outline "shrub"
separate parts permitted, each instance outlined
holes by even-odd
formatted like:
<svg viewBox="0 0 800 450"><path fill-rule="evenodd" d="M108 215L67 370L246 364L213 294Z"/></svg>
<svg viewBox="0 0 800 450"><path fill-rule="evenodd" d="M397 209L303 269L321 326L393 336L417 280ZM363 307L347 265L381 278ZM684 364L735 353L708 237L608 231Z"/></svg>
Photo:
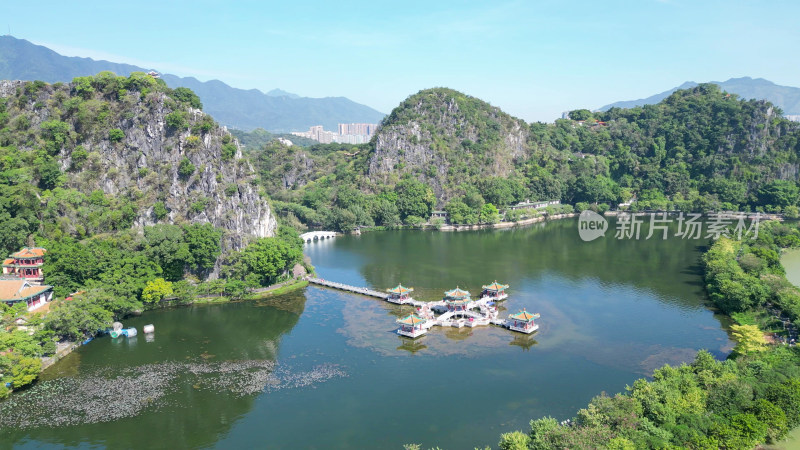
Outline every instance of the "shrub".
<svg viewBox="0 0 800 450"><path fill-rule="evenodd" d="M120 142L125 136L124 132L120 129L119 128L115 128L110 130L109 129L108 137L111 142Z"/></svg>
<svg viewBox="0 0 800 450"><path fill-rule="evenodd" d="M196 109L202 109L203 105L200 99L191 89L184 87L178 87L171 92L171 97L180 102L185 103Z"/></svg>
<svg viewBox="0 0 800 450"><path fill-rule="evenodd" d="M167 215L168 211L163 201L159 201L154 204L153 209L153 213L157 221L164 219Z"/></svg>
<svg viewBox="0 0 800 450"><path fill-rule="evenodd" d="M187 128L188 124L187 114L183 111L173 111L165 116L165 120L168 127L172 130L181 130Z"/></svg>
<svg viewBox="0 0 800 450"><path fill-rule="evenodd" d="M237 150L236 146L232 143L226 143L228 144L223 144L221 152L221 155L223 160L228 160L232 159L235 155L237 151Z"/></svg>
<svg viewBox="0 0 800 450"><path fill-rule="evenodd" d="M78 146L71 152L71 170L80 170L88 157L88 153L82 146Z"/></svg>
<svg viewBox="0 0 800 450"><path fill-rule="evenodd" d="M179 162L178 172L179 176L184 179L188 178L195 172L196 168L186 156Z"/></svg>
<svg viewBox="0 0 800 450"><path fill-rule="evenodd" d="M193 213L199 213L205 210L209 202L209 198L204 197L191 204L190 209Z"/></svg>

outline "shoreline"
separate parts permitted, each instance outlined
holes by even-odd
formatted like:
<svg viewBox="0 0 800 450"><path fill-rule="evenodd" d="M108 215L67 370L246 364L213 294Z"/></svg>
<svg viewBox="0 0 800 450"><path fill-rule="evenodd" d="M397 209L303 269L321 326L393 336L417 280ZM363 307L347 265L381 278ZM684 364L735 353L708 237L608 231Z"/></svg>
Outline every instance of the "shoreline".
<svg viewBox="0 0 800 450"><path fill-rule="evenodd" d="M500 222L492 224L457 225L443 225L437 228L437 227L429 225L422 229L428 230L443 231L448 232L487 229L503 229L512 228L518 226L523 226L545 221L562 219L574 217L578 217L580 213L572 213L556 214L551 216L549 215L542 215L535 217L524 219L514 222Z"/></svg>
<svg viewBox="0 0 800 450"><path fill-rule="evenodd" d="M259 300L268 298L294 291L305 287L309 284L307 280L300 278L290 280L263 288L259 288L239 299L233 299L224 296L208 297L196 297L192 302L183 304L165 305L161 307L147 310L150 311L172 307L181 307L197 305L220 304L234 302ZM64 358L83 345L85 341L65 341L62 343L58 343L56 352L53 355L40 358L42 364L40 374L53 367ZM9 393L10 394L14 392L13 388Z"/></svg>
<svg viewBox="0 0 800 450"><path fill-rule="evenodd" d="M435 231L450 232L467 231L487 229L505 229L524 226L547 221L578 217L581 215L577 212L568 213L549 215L545 214L512 222L505 221L492 224L452 225L441 225L439 226L428 223L420 226L402 226L395 228L389 228L381 226L367 227L363 227L351 232L343 233L337 232L337 234L344 234L357 235L363 233L396 229L415 229L427 231ZM629 213L635 216L647 216L653 214L665 214L669 215L690 214L699 214L706 217L712 213L739 213L726 211L714 212L693 212L671 211L644 211L634 212L615 210L609 210L599 215L606 217L615 217L620 215ZM767 213L759 213L759 221L765 221L778 220L776 221L795 220L791 218L786 218L783 214ZM756 214L749 212L744 212L745 215Z"/></svg>

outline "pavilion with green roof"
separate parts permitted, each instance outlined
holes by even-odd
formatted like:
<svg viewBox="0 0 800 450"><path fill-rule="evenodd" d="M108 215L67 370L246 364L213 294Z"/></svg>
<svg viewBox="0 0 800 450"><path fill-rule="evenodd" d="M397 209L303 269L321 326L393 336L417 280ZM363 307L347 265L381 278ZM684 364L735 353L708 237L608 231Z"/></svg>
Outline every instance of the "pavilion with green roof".
<svg viewBox="0 0 800 450"><path fill-rule="evenodd" d="M444 300L447 306L449 311L465 311L468 305L471 301L470 293L457 287L457 288L445 292Z"/></svg>
<svg viewBox="0 0 800 450"><path fill-rule="evenodd" d="M500 284L495 280L494 282L488 285L483 285L482 288L481 298L489 298L495 300L504 300L509 296L505 293L505 289L508 289L509 285Z"/></svg>
<svg viewBox="0 0 800 450"><path fill-rule="evenodd" d="M510 314L507 323L509 329L526 333L531 333L537 330L538 326L535 322L541 315L537 313L529 313L525 309L514 314Z"/></svg>
<svg viewBox="0 0 800 450"><path fill-rule="evenodd" d="M411 299L410 293L414 291L414 289L410 287L405 287L401 284L399 284L395 287L386 290L389 294L388 301L401 304Z"/></svg>
<svg viewBox="0 0 800 450"><path fill-rule="evenodd" d="M396 321L401 327L397 330L398 334L408 337L415 338L427 332L427 330L422 326L428 321L425 319L420 317L413 313Z"/></svg>

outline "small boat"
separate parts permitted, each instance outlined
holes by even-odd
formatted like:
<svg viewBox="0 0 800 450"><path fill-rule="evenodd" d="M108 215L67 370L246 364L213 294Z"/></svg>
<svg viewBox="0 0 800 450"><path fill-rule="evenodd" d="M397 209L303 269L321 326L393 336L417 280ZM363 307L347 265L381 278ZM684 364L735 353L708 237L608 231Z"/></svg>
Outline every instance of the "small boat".
<svg viewBox="0 0 800 450"><path fill-rule="evenodd" d="M82 345L85 345L92 341L94 338L95 337L90 337L88 338L82 342Z"/></svg>

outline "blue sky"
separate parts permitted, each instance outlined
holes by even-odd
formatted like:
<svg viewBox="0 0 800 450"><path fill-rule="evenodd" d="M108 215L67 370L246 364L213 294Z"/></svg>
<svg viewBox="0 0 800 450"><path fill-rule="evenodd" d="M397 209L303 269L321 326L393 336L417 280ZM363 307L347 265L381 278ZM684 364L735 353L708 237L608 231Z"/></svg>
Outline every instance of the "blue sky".
<svg viewBox="0 0 800 450"><path fill-rule="evenodd" d="M782 85L800 86L800 61L798 57L800 1L723 1L655 0L605 1L405 1L401 2L323 1L138 1L124 2L82 0L78 2L37 2L34 14L30 2L7 2L2 9L12 35L45 45L63 54L132 63L202 80L219 79L235 87L267 90L278 88L309 97L344 96L387 113L407 96L427 87L446 86L476 96L528 121L552 121L563 111L582 107L595 108L614 101L645 97L688 81L720 81L739 76L762 77Z"/></svg>

